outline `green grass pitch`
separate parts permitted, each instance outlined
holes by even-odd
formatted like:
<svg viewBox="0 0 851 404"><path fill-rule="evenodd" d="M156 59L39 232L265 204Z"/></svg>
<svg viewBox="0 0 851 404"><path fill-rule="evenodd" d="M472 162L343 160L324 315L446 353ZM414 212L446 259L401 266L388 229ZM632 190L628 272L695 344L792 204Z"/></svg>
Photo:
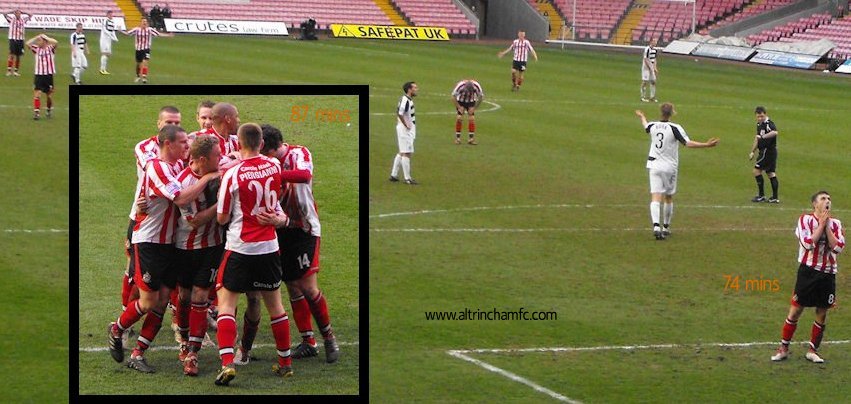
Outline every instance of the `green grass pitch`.
<svg viewBox="0 0 851 404"><path fill-rule="evenodd" d="M541 402L551 397L446 353L450 350L679 344L680 348L625 351L470 353L474 357L571 399L587 402L648 401L783 401L789 391L826 403L847 399L850 344L824 345L825 366L803 361L803 348L795 346L792 359L782 364L767 363L773 345L724 349L709 344L777 341L794 279L796 244L792 234L795 217L808 207L809 195L822 188L832 191L836 216L849 222L851 164L847 131L849 77L660 55L659 99L677 104L676 118L694 139L722 138L718 149L681 151L680 179L671 239L655 243L647 227L646 137L632 111L642 108L651 120L657 117L657 105L639 103L640 60L637 54L537 47L541 61L531 62L522 91L510 93L509 58L497 59L495 53L509 44L487 45L344 40L296 41L288 39L184 36L154 40L151 84L370 84L369 149L360 152L369 168L369 242L369 397L379 401L468 402L500 397L510 401ZM126 192L102 199L114 212L97 218L109 240L97 260L102 310L91 310L92 337L80 330L81 345L103 346L102 324L115 314L121 261L118 245L129 199ZM755 189L747 154L753 135L753 107L764 104L780 129L780 205L750 205ZM418 188L386 182L396 147L393 115L403 81L417 80L421 92L417 100L418 134L412 165ZM454 119L448 92L462 78L476 78L484 87L487 101L477 115L478 147L452 145ZM45 143L66 134L65 118L30 123L30 75L16 79L2 78L2 115L21 125L22 133L43 133ZM425 310L518 310L557 311L556 321L425 321ZM79 353L91 366L81 371L81 392L118 392L115 379L145 380L116 366L105 354ZM91 68L83 78L85 84L131 84L133 76L132 43L122 37L110 62L111 76L100 76ZM851 339L851 322L844 302L851 294L843 256L836 288L840 306L829 315L825 341ZM68 51L60 49L57 104L67 108ZM778 280L781 291L745 290L745 280ZM151 116L121 140L130 145L154 123ZM794 340L808 340L812 312L805 313ZM725 275L741 277L740 291L725 290ZM153 364L169 359L174 351L165 351ZM126 163L127 156L103 157Z"/></svg>

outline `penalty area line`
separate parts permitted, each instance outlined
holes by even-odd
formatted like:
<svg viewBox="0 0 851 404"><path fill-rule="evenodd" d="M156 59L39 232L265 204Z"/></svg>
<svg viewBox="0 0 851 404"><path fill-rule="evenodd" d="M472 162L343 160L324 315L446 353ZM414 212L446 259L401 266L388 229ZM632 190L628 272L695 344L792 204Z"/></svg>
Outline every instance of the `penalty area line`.
<svg viewBox="0 0 851 404"><path fill-rule="evenodd" d="M58 234L67 233L70 231L66 229L3 229L1 233L8 234Z"/></svg>
<svg viewBox="0 0 851 404"><path fill-rule="evenodd" d="M726 343L688 344L663 344L583 347L552 347L530 348L482 349L452 350L445 351L448 355L469 362L514 381L525 385L535 390L559 401L573 403L581 403L581 401L574 400L552 390L546 388L528 379L511 372L470 356L467 354L506 353L551 352L577 352L623 350L627 351L632 350L668 349L679 348L720 347L730 348L772 345L777 345L778 341L764 342ZM849 344L851 340L837 340L835 341L824 341L823 344ZM807 345L809 342L800 342L801 345Z"/></svg>
<svg viewBox="0 0 851 404"><path fill-rule="evenodd" d="M370 231L375 232L427 233L445 232L460 233L524 233L547 232L618 232L651 231L646 227L644 228L371 228ZM788 231L788 228L676 228L676 232L773 232Z"/></svg>

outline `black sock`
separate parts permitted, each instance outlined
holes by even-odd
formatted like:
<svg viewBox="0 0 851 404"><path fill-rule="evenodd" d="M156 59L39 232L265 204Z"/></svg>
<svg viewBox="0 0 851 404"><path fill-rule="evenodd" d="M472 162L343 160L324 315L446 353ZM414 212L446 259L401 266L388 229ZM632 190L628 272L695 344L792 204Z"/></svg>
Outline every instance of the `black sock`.
<svg viewBox="0 0 851 404"><path fill-rule="evenodd" d="M764 197L764 180L762 174L755 176L755 178L758 188L758 196L762 197L763 195Z"/></svg>
<svg viewBox="0 0 851 404"><path fill-rule="evenodd" d="M770 181L772 189L773 194L772 198L777 200L778 196L778 189L779 185L778 181L776 177L770 177Z"/></svg>

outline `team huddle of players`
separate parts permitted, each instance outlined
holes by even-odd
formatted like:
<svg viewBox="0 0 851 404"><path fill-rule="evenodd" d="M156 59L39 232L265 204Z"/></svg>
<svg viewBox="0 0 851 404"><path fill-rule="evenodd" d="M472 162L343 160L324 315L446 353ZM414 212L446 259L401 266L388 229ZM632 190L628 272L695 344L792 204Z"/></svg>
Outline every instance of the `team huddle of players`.
<svg viewBox="0 0 851 404"><path fill-rule="evenodd" d="M270 125L240 124L238 108L228 102L200 102L196 116L200 129L189 134L181 126L180 110L170 105L160 109L157 135L139 142L135 148L138 179L126 244L129 260L122 291L122 314L108 326L109 353L119 364L125 360L123 334L144 317L142 329L126 366L147 373L155 372L143 356L160 330L164 313L176 290L173 315L177 317L180 345L178 356L185 375L198 376L198 355L207 330L210 303L217 303L216 332L222 367L215 379L216 385L227 385L237 375L235 366L248 364L260 320L260 299L269 313L277 353L276 376L292 376L292 360L319 355L310 317L315 319L324 341L326 363L336 362L340 353L332 330L326 299L318 288L320 225L312 189L313 159L307 147L285 144L280 130ZM291 351L289 317L281 302L280 285L285 283L302 342ZM239 295L245 293L248 299L240 345L236 346L236 306Z"/></svg>

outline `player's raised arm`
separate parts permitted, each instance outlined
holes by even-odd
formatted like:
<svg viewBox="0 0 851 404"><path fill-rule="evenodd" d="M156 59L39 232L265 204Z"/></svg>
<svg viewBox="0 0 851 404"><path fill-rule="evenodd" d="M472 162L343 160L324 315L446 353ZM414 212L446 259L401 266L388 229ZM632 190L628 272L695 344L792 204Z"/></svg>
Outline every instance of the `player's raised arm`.
<svg viewBox="0 0 851 404"><path fill-rule="evenodd" d="M714 147L719 143L720 139L718 138L711 138L706 142L699 142L691 140L689 140L686 144L687 147L692 148L703 148Z"/></svg>
<svg viewBox="0 0 851 404"><path fill-rule="evenodd" d="M635 110L635 114L640 118L642 125L642 127L647 128L648 122L644 113L640 110Z"/></svg>

